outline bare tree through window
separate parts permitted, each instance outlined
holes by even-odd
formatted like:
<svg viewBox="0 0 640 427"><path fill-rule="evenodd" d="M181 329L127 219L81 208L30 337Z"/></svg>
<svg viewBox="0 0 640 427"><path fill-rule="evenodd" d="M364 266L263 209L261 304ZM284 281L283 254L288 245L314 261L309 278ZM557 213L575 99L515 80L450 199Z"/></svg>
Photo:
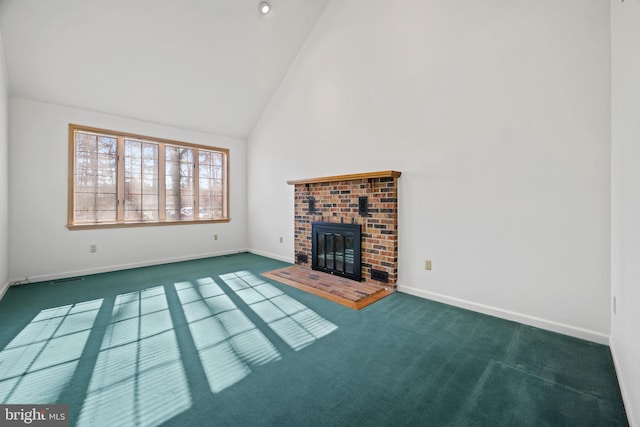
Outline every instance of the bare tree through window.
<svg viewBox="0 0 640 427"><path fill-rule="evenodd" d="M216 221L228 221L228 150L135 135L74 125L70 125L70 186L68 227L93 225L133 225L141 223L166 223Z"/></svg>

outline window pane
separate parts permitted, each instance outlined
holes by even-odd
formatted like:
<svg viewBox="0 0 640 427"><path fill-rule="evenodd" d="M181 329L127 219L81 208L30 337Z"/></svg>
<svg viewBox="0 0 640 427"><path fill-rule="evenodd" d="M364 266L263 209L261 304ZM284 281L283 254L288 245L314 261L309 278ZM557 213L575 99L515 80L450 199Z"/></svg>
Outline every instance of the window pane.
<svg viewBox="0 0 640 427"><path fill-rule="evenodd" d="M125 221L157 221L159 209L158 202L158 145L154 143L125 139L125 146L124 163L125 167L124 176L125 183L124 206Z"/></svg>
<svg viewBox="0 0 640 427"><path fill-rule="evenodd" d="M211 219L227 219L227 174L228 150L209 148L194 145L126 134L120 132L71 126L71 137L72 169L69 183L73 185L69 216L69 224L121 223L169 221L193 221Z"/></svg>
<svg viewBox="0 0 640 427"><path fill-rule="evenodd" d="M218 219L224 217L224 192L223 169L223 157L222 153L209 151L199 150L199 218L208 219Z"/></svg>
<svg viewBox="0 0 640 427"><path fill-rule="evenodd" d="M74 221L78 223L107 221L111 222L116 220L117 202L116 190L117 186L117 137L100 135L76 131L74 136L75 146L75 168Z"/></svg>
<svg viewBox="0 0 640 427"><path fill-rule="evenodd" d="M194 153L194 149L171 146L166 146L165 185L166 209L166 219L193 219L194 194L193 189Z"/></svg>

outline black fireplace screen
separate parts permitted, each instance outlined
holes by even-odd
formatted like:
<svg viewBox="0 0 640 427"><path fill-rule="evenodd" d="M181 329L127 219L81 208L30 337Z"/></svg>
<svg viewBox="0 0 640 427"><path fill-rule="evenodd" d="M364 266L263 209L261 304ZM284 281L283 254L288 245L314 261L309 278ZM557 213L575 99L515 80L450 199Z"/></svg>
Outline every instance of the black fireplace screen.
<svg viewBox="0 0 640 427"><path fill-rule="evenodd" d="M312 269L322 271L359 281L361 281L361 228L359 224L350 224L334 223L316 222L312 224Z"/></svg>

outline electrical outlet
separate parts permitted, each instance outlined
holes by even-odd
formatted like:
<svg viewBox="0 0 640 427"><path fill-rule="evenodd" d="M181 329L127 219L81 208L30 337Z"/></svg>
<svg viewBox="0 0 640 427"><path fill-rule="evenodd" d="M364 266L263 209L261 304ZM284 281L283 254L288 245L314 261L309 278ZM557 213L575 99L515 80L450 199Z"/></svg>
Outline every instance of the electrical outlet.
<svg viewBox="0 0 640 427"><path fill-rule="evenodd" d="M92 253L96 253L97 251L97 245L95 244L91 244L89 247L89 252Z"/></svg>
<svg viewBox="0 0 640 427"><path fill-rule="evenodd" d="M218 240L218 236L216 233L214 236L214 240L218 241L216 240Z"/></svg>
<svg viewBox="0 0 640 427"><path fill-rule="evenodd" d="M279 241L282 245L283 241L283 237L280 237L279 240Z"/></svg>
<svg viewBox="0 0 640 427"><path fill-rule="evenodd" d="M432 261L428 259L426 260L425 261L425 270L432 270Z"/></svg>

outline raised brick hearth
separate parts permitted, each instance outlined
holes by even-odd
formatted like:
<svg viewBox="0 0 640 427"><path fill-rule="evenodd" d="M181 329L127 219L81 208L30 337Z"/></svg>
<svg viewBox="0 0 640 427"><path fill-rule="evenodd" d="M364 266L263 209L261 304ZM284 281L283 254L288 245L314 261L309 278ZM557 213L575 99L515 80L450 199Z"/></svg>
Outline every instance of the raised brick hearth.
<svg viewBox="0 0 640 427"><path fill-rule="evenodd" d="M296 263L311 268L312 237L311 232L311 222L330 222L350 224L355 223L361 225L362 233L361 273L363 282L389 287L395 287L398 273L398 178L401 172L391 171L377 172L288 181L290 185L295 185L294 201L295 205L295 251ZM371 277L371 269L388 273L388 282L376 280ZM362 216L359 204L361 195L368 199L366 216ZM309 211L309 197L313 197L315 206L313 212Z"/></svg>

